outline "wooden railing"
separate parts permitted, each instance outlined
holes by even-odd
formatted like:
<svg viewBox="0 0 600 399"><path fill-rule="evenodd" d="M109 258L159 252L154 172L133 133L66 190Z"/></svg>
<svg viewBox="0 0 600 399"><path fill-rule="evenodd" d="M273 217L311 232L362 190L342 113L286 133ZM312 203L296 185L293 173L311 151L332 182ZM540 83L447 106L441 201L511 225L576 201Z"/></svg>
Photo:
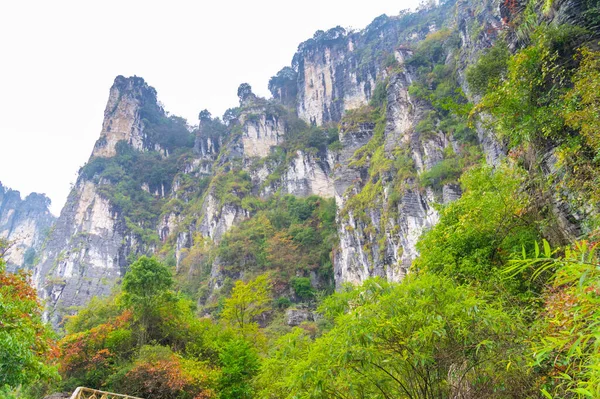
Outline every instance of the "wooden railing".
<svg viewBox="0 0 600 399"><path fill-rule="evenodd" d="M136 397L127 395L108 392L93 389L84 387L78 387L73 393L69 399L143 399Z"/></svg>

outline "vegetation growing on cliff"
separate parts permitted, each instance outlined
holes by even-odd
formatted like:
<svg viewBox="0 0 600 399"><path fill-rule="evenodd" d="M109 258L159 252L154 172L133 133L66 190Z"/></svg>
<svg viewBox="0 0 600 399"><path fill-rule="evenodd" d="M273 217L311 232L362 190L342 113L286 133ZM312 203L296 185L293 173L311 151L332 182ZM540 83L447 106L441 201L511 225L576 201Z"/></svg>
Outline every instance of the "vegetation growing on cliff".
<svg viewBox="0 0 600 399"><path fill-rule="evenodd" d="M39 306L23 275L8 276L0 270L0 322L1 378L0 391L52 375L52 367L58 367L61 378L50 387L69 391L81 384L152 399L251 398L595 398L600 396L598 215L600 53L597 49L598 34L580 27L551 24L531 17L540 4L528 1L517 33L511 29L464 71L460 70L460 35L450 28L437 30L419 44L407 64L414 78L408 93L426 111L412 127L418 142L387 142L388 77L379 81L370 104L347 112L340 124L341 137L364 129L372 133L371 139L351 155L346 166L361 176L351 183L346 207L338 211L338 222L351 216L366 226L363 233L384 247L386 236L398 233L385 224L398 220L399 202L406 191L440 193L447 184L460 185L462 196L436 208L437 224L420 237L411 273L399 284L376 278L334 290L332 261L336 255L336 201L313 196L302 198L276 193L264 199L257 194L251 175L265 165L273 166L271 183L296 150L319 153L337 143L337 128L308 126L279 106L262 102L269 117L286 119L286 142L264 159L247 161L221 153L213 178L181 178L182 195L166 205L154 189L169 188L190 150L173 148L168 157L134 151L125 143L118 144L115 158L96 158L82 169L83 178L100 184L99 190L134 224L147 230L166 209L187 213L182 225L192 225L208 188L219 206L232 205L246 212L249 218L229 230L215 246L197 235L185 251L166 239L158 258L141 257L133 263L112 297L93 301L66 321L56 360L39 361L53 344L39 319ZM478 125L484 135L493 131L509 155L491 165L483 163L476 133ZM236 123L242 109L232 110L226 126L202 112L199 119L212 123L218 137L240 138L241 127ZM442 141L440 158L428 168L413 158L414 147L434 140ZM303 46L348 45L344 31L321 32ZM282 98L293 91L288 70L270 82ZM372 39L389 20L381 17L365 34ZM241 85L240 100L264 101L253 97L249 85ZM378 227L369 219L371 209L383 209ZM596 17L585 2L585 21ZM509 30L521 21L511 14ZM389 61L387 70L398 72L396 63ZM190 198L185 187L199 188ZM467 99L466 89L480 97ZM24 365L25 372L18 374L16 365ZM175 250L186 256L175 260Z"/></svg>
<svg viewBox="0 0 600 399"><path fill-rule="evenodd" d="M266 201L256 199L252 200L252 206L256 212L254 216L229 232L217 246L215 254L223 274L234 280L242 276L248 279L269 270L275 287L273 293L278 300L290 300L297 303L311 298L313 289L331 293L333 286L333 278L332 263L330 258L336 235L335 224L335 201L313 196L303 199L287 195L282 197L273 197ZM308 287L301 285L299 278L304 278L313 275L314 284L309 282Z"/></svg>

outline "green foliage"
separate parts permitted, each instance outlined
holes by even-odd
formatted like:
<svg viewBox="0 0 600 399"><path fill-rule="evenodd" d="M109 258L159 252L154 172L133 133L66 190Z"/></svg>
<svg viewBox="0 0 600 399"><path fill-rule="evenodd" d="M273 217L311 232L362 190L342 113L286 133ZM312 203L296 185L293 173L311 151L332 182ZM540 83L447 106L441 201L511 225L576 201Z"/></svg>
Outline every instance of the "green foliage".
<svg viewBox="0 0 600 399"><path fill-rule="evenodd" d="M265 274L259 276L255 279L245 283L241 280L236 282L230 297L226 299L223 310L221 314L221 319L227 324L238 331L243 337L247 337L257 331L256 318L270 309L271 298L270 294L271 288L271 282L268 276Z"/></svg>
<svg viewBox="0 0 600 399"><path fill-rule="evenodd" d="M148 115L144 115L142 110L140 112L142 120L145 124L144 128L144 132L149 141L157 144L163 149L172 152L181 148L192 148L194 144L194 137L189 131L187 127L187 123L185 119L176 116L162 117L154 123L149 123L142 118Z"/></svg>
<svg viewBox="0 0 600 399"><path fill-rule="evenodd" d="M204 109L199 116L200 122L199 129L197 133L204 138L210 138L215 143L219 143L220 140L224 140L228 135L229 131L226 124L218 118L212 118L210 113ZM239 109L229 109L224 115L223 117L226 123L229 124L233 123L239 116Z"/></svg>
<svg viewBox="0 0 600 399"><path fill-rule="evenodd" d="M224 399L249 399L254 397L251 381L258 371L260 366L259 359L254 349L248 342L242 339L235 339L227 343L223 349L219 358L222 365L221 373L218 380L219 398Z"/></svg>
<svg viewBox="0 0 600 399"><path fill-rule="evenodd" d="M525 179L524 171L504 165L495 169L485 166L473 169L464 174L460 179L463 191L461 198L440 209L440 220L433 228L422 236L417 245L421 255L414 263L415 268L449 276L460 282L483 282L492 286L504 286L513 293L525 293L532 288L526 279L516 279L508 281L500 278L497 272L513 253L520 251L521 247L537 239L539 234L535 224L535 218L528 214L531 200L521 187Z"/></svg>
<svg viewBox="0 0 600 399"><path fill-rule="evenodd" d="M428 34L424 41L420 42L412 57L407 61L407 65L417 68L431 68L436 65L444 63L448 48L450 43L454 43L453 33L447 29L444 29Z"/></svg>
<svg viewBox="0 0 600 399"><path fill-rule="evenodd" d="M600 140L599 136L600 128L600 114L598 109L600 88L600 52L595 52L583 47L575 58L580 61L579 67L574 71L572 79L573 87L566 92L562 111L567 128L577 131L579 135L569 138L556 150L560 173L556 183L558 188L564 193L562 197L564 201L570 204L572 209L585 210L597 209L600 202ZM600 226L599 216L593 211L586 211L585 226L589 232Z"/></svg>
<svg viewBox="0 0 600 399"><path fill-rule="evenodd" d="M285 140L281 146L288 156L295 156L297 150L316 153L324 151L328 145L338 142L339 138L337 128L333 126L319 126L309 125L298 117L293 113L289 111L282 112L285 117L286 125Z"/></svg>
<svg viewBox="0 0 600 399"><path fill-rule="evenodd" d="M292 303L289 298L283 297L279 297L275 302L275 307L279 309L285 309L291 306L293 304Z"/></svg>
<svg viewBox="0 0 600 399"><path fill-rule="evenodd" d="M349 110L345 114L340 123L342 127L343 131L355 131L359 129L361 124L367 124L379 120L381 116L381 112L380 108L374 108L370 106L364 106Z"/></svg>
<svg viewBox="0 0 600 399"><path fill-rule="evenodd" d="M240 115L240 109L239 107L237 108L230 108L225 111L222 118L225 125L230 126L236 121L237 121Z"/></svg>
<svg viewBox="0 0 600 399"><path fill-rule="evenodd" d="M484 110L491 113L495 118L494 124L498 132L514 146L529 142L538 143L542 138L557 141L564 137L564 122L561 112L563 105L563 96L570 79L571 68L563 60L570 58L584 34L580 28L563 25L558 27L539 27L533 36L532 44L518 52L509 59L506 77L501 84L488 92L475 111Z"/></svg>
<svg viewBox="0 0 600 399"><path fill-rule="evenodd" d="M436 164L429 170L419 175L421 186L430 186L439 189L446 184L453 183L457 183L459 178L465 170L474 165L480 160L481 155L479 149L475 146L466 145L461 148L460 154L455 154L449 146L445 153L444 159Z"/></svg>
<svg viewBox="0 0 600 399"><path fill-rule="evenodd" d="M132 265L132 270L124 277L123 294L92 302L67 322L67 335L60 341L60 371L63 381L59 388L65 390L71 390L80 385L91 386L128 394L141 394L149 398L161 398L166 397L180 399L194 398L201 393L207 398L213 397L214 371L207 365L207 361L216 363L219 351L216 338L220 328L207 319L198 319L194 313L195 305L190 301L174 294L170 289L172 281L169 271L155 260L142 257Z"/></svg>
<svg viewBox="0 0 600 399"><path fill-rule="evenodd" d="M82 332L94 328L112 318L116 317L122 312L117 302L121 299L116 295L111 295L111 296L101 299L97 297L93 297L86 306L79 309L75 315L67 316L64 326L66 334L73 334Z"/></svg>
<svg viewBox="0 0 600 399"><path fill-rule="evenodd" d="M566 123L569 127L579 130L585 140L587 145L593 150L596 158L600 157L600 51L592 51L586 48L582 48L577 56L582 61L579 67L572 76L573 88L567 92L565 99L568 107L564 112Z"/></svg>
<svg viewBox="0 0 600 399"><path fill-rule="evenodd" d="M377 204L382 191L382 180L386 174L391 173L393 164L392 160L388 158L384 148L384 138L386 122L384 109L385 105L380 108L363 107L352 111L348 111L341 123L345 131L350 131L358 129L360 125L365 123L374 125L373 136L367 144L356 150L351 159L349 166L353 168L361 168L368 167L369 179L363 188L356 195L351 197L346 204L345 208L341 212L341 216L346 216L349 210L355 211L355 216L365 221L368 220L367 214L367 210Z"/></svg>
<svg viewBox="0 0 600 399"><path fill-rule="evenodd" d="M157 143L161 148L171 152L178 148L185 147L191 148L194 143L194 136L188 131L186 120L180 117L174 116L166 116L164 111L158 103L156 96L156 91L153 89L146 92L146 96L142 100L140 111L140 118L144 126L144 133L147 142L145 144L152 148Z"/></svg>
<svg viewBox="0 0 600 399"><path fill-rule="evenodd" d="M531 257L524 252L520 259L515 259L505 271L507 274L528 273L535 277L545 276L550 284L544 295L545 303L544 311L534 325L534 332L532 346L533 357L532 366L543 369L547 377L539 382L546 397L567 398L594 398L600 396L600 343L598 339L600 320L600 292L600 263L597 253L597 245L584 241L576 242L571 248L567 247L561 250L552 250L547 241L543 241L543 252L537 244L535 253Z"/></svg>
<svg viewBox="0 0 600 399"><path fill-rule="evenodd" d="M123 302L125 306L131 307L134 311L135 320L140 323L140 328L139 341L141 345L146 344L151 329L154 327L155 319L159 317L157 310L161 304L171 301L170 290L173 284L173 280L169 270L155 259L143 256L130 266L130 269L125 276L123 280Z"/></svg>
<svg viewBox="0 0 600 399"><path fill-rule="evenodd" d="M305 277L296 277L291 280L291 285L293 289L295 294L301 299L306 300L312 299L315 294L314 290L312 287L310 279Z"/></svg>
<svg viewBox="0 0 600 399"><path fill-rule="evenodd" d="M335 216L335 202L314 196L303 199L288 195L284 196L274 196L267 200L254 199L244 201L245 206L257 211L255 215L229 231L218 245L216 252L225 273L236 278L243 273L250 278L266 271L272 271L277 293L282 293L296 274L317 270L326 286L332 285L330 254L335 242L336 233Z"/></svg>
<svg viewBox="0 0 600 399"><path fill-rule="evenodd" d="M60 372L63 379L60 386L64 389L73 390L78 386L90 386L101 387L120 363L133 353L136 341L131 330L128 325L131 321L131 312L124 312L118 316L110 319L101 324L87 330L65 336L60 342Z"/></svg>
<svg viewBox="0 0 600 399"><path fill-rule="evenodd" d="M123 215L129 228L141 238L144 243L157 244L159 240L153 228L155 226L165 201L162 197L162 193L168 193L171 188L173 180L181 165L186 161L191 150L185 149L174 150L170 156L164 157L156 152L141 152L134 150L125 140L116 144L116 155L109 158L99 157L93 158L79 171L82 179L92 181L98 185L97 189L100 194L108 199L118 212ZM149 191L144 190L145 185ZM158 191L158 196L154 195Z"/></svg>
<svg viewBox="0 0 600 399"><path fill-rule="evenodd" d="M440 189L444 184L455 183L462 173L462 169L459 164L457 159L454 155L453 157L449 157L436 164L429 170L423 173L420 177L421 184L424 186L430 186Z"/></svg>
<svg viewBox="0 0 600 399"><path fill-rule="evenodd" d="M490 86L482 101L474 110L474 114L485 111L494 117L488 122L502 140L508 143L514 157L520 160L530 171L532 184L538 192L532 194L540 198L537 202L547 202L552 197L559 197L572 211L582 212L579 224L584 230L591 231L598 225L598 218L587 210L597 207L600 200L597 181L598 172L597 145L595 137L594 90L597 77L594 51L578 49L590 37L588 31L573 25L539 25L530 36L530 44L510 57L505 78L495 87ZM552 147L558 161L554 166L558 171L551 177L540 168L541 156ZM547 238L557 244L564 244L571 238L566 236L555 222L553 227L546 229ZM541 205L541 212L551 226L553 215ZM550 237L551 230L555 230L554 237Z"/></svg>
<svg viewBox="0 0 600 399"><path fill-rule="evenodd" d="M271 77L268 84L268 88L274 98L278 99L285 105L294 105L296 100L297 88L297 73L292 67L285 67L278 72L276 76Z"/></svg>
<svg viewBox="0 0 600 399"><path fill-rule="evenodd" d="M56 369L48 364L48 359L54 346L50 330L41 320L42 307L37 298L37 294L31 283L30 276L24 272L13 274L7 273L2 255L7 244L4 240L0 238L0 397L7 392L22 385L27 386L39 380L47 381L56 378Z"/></svg>
<svg viewBox="0 0 600 399"><path fill-rule="evenodd" d="M268 375L282 368L281 358L294 365L291 371L282 371L283 378L273 385L274 392L283 392L281 385L287 383L288 397L326 398L331 397L394 397L421 398L462 396L467 392L478 397L519 398L528 396L528 378L524 371L523 338L526 331L519 315L508 312L501 303L485 292L466 286L459 286L447 278L430 275L413 275L400 285L393 285L380 282L380 292L366 300L353 303L350 310L336 317L334 328L305 349L301 338L296 348L293 343L279 345L264 371ZM265 381L259 376L258 381Z"/></svg>
<svg viewBox="0 0 600 399"><path fill-rule="evenodd" d="M156 302L160 300L171 287L173 283L172 277L170 271L155 259L143 256L131 265L129 270L123 280L123 299L125 304L129 306L139 306L143 308L150 308L156 305Z"/></svg>
<svg viewBox="0 0 600 399"><path fill-rule="evenodd" d="M237 95L241 103L245 101L249 98L254 96L251 86L247 83L241 83L237 90Z"/></svg>
<svg viewBox="0 0 600 399"><path fill-rule="evenodd" d="M481 55L476 63L468 68L466 74L466 78L470 88L475 94L485 94L488 90L496 86L504 77L507 70L507 66L510 55L507 45L503 42L497 42L494 46L488 49Z"/></svg>
<svg viewBox="0 0 600 399"><path fill-rule="evenodd" d="M408 62L411 66L418 67L417 72L418 79L409 86L409 94L415 98L430 103L432 108L417 125L415 129L423 139L435 137L439 132L450 135L462 143L475 143L476 139L475 132L468 126L467 118L472 106L468 102L459 84L456 59L452 58L447 62L446 58L455 42L455 35L449 31L442 30L428 36L428 38L420 44L415 53Z"/></svg>
<svg viewBox="0 0 600 399"><path fill-rule="evenodd" d="M385 79L377 82L375 88L371 97L369 105L374 108L381 107L383 106L387 99L387 86L389 83L389 79ZM395 60L392 54L392 58Z"/></svg>
<svg viewBox="0 0 600 399"><path fill-rule="evenodd" d="M260 372L255 377L255 385L257 389L257 397L262 398L286 398L289 394L289 387L293 385L297 376L294 372L293 366L304 359L312 342L306 331L300 328L295 328L293 331L278 338L271 347L268 355L261 364Z"/></svg>
<svg viewBox="0 0 600 399"><path fill-rule="evenodd" d="M212 181L211 185L214 189L214 193L219 202L219 209L225 204L233 204L240 205L243 198L251 192L252 184L250 176L246 171L235 169L225 173L219 173Z"/></svg>

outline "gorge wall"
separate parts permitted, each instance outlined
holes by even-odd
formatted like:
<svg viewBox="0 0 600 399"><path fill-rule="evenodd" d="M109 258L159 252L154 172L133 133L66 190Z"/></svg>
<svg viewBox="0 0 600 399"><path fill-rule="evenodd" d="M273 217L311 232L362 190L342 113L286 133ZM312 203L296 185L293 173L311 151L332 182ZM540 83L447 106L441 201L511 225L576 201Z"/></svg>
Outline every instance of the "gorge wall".
<svg viewBox="0 0 600 399"><path fill-rule="evenodd" d="M331 256L319 262L330 272L297 271L295 278L310 278L312 285L321 287L333 279L337 287L379 275L395 282L403 279L417 253L416 243L422 232L437 223L437 206L451 202L462 194L457 180L464 169L484 156L491 164L503 157L503 148L484 127L468 128L464 109L472 98L465 83L465 72L482 50L492 45L503 26L500 4L492 1L476 7L465 1L449 2L392 17L379 16L365 30L348 32L341 27L319 32L299 46L290 66L284 68L268 82L273 98L268 100L255 96L248 84L239 86L239 105L227 111L221 120L205 110L200 113L198 127L189 127L184 119L168 115L157 102L155 91L140 77L117 77L110 91L99 138L46 242L35 268L34 281L48 304L48 317L57 325L62 317L94 296L108 296L135 257L144 254L158 254L179 273L201 274L208 291L202 295L203 301L227 284L228 279L245 278L255 270L233 271L214 250L232 230L264 211L268 200L285 196L335 198L336 206L337 242L331 244ZM439 105L435 97L441 89L453 92L454 109Z"/></svg>

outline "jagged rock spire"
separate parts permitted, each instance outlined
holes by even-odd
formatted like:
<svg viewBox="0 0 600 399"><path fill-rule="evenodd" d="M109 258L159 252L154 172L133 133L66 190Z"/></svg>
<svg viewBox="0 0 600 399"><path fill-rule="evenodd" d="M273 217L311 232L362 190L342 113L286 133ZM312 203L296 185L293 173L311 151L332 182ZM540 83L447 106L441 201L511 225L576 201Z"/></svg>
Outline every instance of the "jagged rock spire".
<svg viewBox="0 0 600 399"><path fill-rule="evenodd" d="M95 145L92 155L100 157L110 157L116 155L116 145L120 140L125 140L134 148L140 150L144 147L143 123L142 122L143 116L142 108L150 107L162 111L157 104L155 89L151 87L140 77L129 77L117 76L110 90L109 98L105 109L102 130L99 138Z"/></svg>

